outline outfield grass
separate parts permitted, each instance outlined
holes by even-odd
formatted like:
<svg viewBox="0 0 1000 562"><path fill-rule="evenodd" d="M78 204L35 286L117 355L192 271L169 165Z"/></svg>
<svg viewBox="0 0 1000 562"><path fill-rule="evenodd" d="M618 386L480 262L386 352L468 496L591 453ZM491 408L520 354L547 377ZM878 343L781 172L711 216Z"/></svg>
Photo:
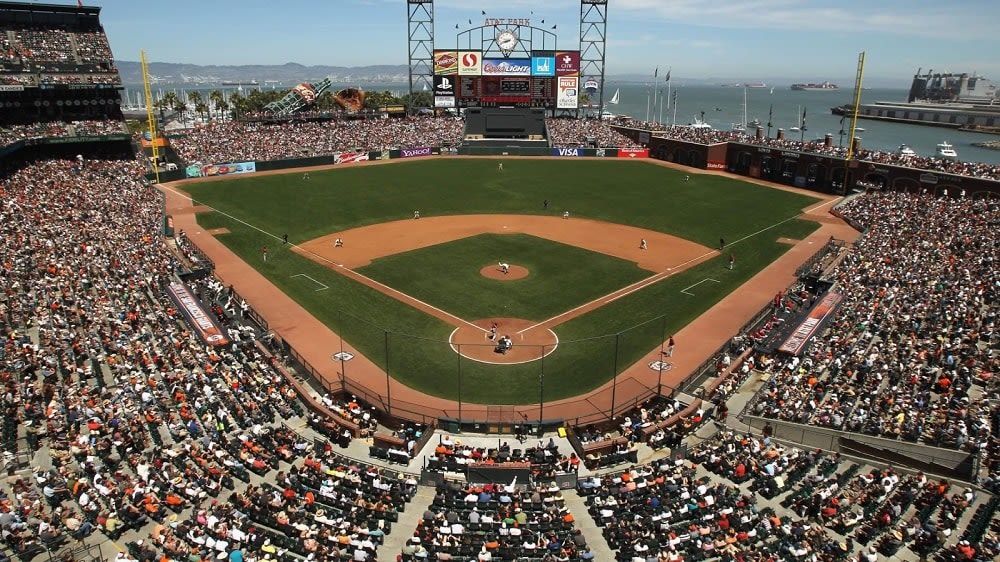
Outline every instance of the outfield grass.
<svg viewBox="0 0 1000 562"><path fill-rule="evenodd" d="M358 270L362 274L466 320L494 317L503 317L542 321L649 276L650 272L641 269L633 262L525 234L500 235L483 234L381 258ZM479 273L483 266L497 267L498 255L529 270L529 277L517 280L499 280L486 278Z"/></svg>
<svg viewBox="0 0 1000 562"><path fill-rule="evenodd" d="M503 176L498 176L493 159L437 159L403 164L342 168L313 173L307 182L298 174L257 176L187 185L186 189L198 202L226 212L198 215L204 229L224 227L231 231L219 239L314 315L401 382L429 394L456 398L459 374L456 356L444 342L453 327L274 244L262 231L277 236L287 232L291 242L301 242L339 230L410 217L419 208L424 216L479 213L560 214L565 207L575 216L639 226L685 238L712 247L724 236L739 256L736 271L727 271L724 257L715 258L559 326L560 349L541 362L506 367L461 361L462 401L516 404L539 400L539 373L544 370L544 399L551 400L576 395L600 385L657 345L664 332L673 334L785 252L789 246L775 242L780 237L802 239L818 225L794 219L814 198L720 177L695 175L686 183L683 173L639 161L507 160ZM538 292L534 307L517 316L528 318L552 316L540 311L553 297L553 292L579 292L589 280ZM486 262L473 251L462 258L462 268L477 272ZM432 291L438 284L410 272L417 291ZM679 292L707 276L721 282L701 284L694 298ZM266 264L260 261L259 247L266 242L274 249ZM330 287L323 291L296 273L304 273ZM455 297L451 289L433 297L441 302ZM573 343L601 334L623 334ZM541 200L550 200L548 212L542 209ZM526 297L524 306L530 307L535 297ZM446 266L455 270L459 260Z"/></svg>

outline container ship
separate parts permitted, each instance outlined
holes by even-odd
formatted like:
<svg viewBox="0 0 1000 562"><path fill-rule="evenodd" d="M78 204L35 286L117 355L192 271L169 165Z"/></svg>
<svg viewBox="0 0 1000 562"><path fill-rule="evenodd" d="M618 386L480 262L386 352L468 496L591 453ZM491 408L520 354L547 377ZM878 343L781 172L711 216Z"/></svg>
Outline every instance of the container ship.
<svg viewBox="0 0 1000 562"><path fill-rule="evenodd" d="M746 87L750 89L764 89L768 87L766 83L762 82L752 82L754 83L749 83L745 84Z"/></svg>
<svg viewBox="0 0 1000 562"><path fill-rule="evenodd" d="M912 81L906 102L879 101L860 105L858 112L859 118L972 130L988 131L1000 125L1000 106L998 98L997 85L984 77L966 73L922 73L919 68ZM848 115L854 107L847 105L830 108L834 114Z"/></svg>
<svg viewBox="0 0 1000 562"><path fill-rule="evenodd" d="M821 83L800 83L791 85L791 90L808 91L822 91L837 90L840 88L835 84L826 81Z"/></svg>

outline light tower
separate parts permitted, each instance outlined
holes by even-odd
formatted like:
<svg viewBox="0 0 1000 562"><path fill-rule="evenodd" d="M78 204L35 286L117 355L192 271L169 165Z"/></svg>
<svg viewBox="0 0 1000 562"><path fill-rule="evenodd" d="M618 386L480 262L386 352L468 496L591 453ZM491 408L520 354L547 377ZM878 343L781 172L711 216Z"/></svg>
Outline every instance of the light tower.
<svg viewBox="0 0 1000 562"><path fill-rule="evenodd" d="M604 109L605 63L607 20L607 0L581 0L580 31L580 77L581 83L589 77L597 79L599 83L599 112Z"/></svg>
<svg viewBox="0 0 1000 562"><path fill-rule="evenodd" d="M433 50L434 46L434 11L433 0L407 0L408 24L408 45L409 91L411 100L417 91L429 91L433 88L434 66Z"/></svg>

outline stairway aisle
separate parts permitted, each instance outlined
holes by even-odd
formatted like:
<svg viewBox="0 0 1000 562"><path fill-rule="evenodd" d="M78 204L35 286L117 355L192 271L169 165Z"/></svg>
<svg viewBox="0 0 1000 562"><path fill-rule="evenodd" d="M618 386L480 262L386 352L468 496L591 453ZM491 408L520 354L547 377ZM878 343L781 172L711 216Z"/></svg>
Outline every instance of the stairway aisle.
<svg viewBox="0 0 1000 562"><path fill-rule="evenodd" d="M611 561L616 559L615 553L609 546L603 535L602 530L588 511L585 499L574 490L567 490L563 492L565 505L574 517L574 525L582 531L588 546L595 555L594 560Z"/></svg>
<svg viewBox="0 0 1000 562"><path fill-rule="evenodd" d="M384 538L383 544L379 546L376 552L379 560L395 560L397 555L401 553L403 546L412 535L417 526L418 521L422 518L424 512L434 499L436 491L433 487L425 486L420 486L407 506L404 512L399 513L398 521L393 524L391 533Z"/></svg>

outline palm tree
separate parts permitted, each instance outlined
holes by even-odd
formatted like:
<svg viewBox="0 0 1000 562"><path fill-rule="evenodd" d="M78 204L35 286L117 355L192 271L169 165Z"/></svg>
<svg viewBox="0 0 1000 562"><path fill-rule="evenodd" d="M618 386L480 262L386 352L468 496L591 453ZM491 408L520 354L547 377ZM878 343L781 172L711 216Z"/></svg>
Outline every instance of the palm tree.
<svg viewBox="0 0 1000 562"><path fill-rule="evenodd" d="M223 93L217 89L213 90L209 93L209 98L213 107L218 111L220 111L220 105L225 99Z"/></svg>
<svg viewBox="0 0 1000 562"><path fill-rule="evenodd" d="M221 120L225 122L227 112L230 108L229 104L224 98L216 103L216 109L219 113Z"/></svg>
<svg viewBox="0 0 1000 562"><path fill-rule="evenodd" d="M180 114L182 123L186 126L185 112L189 109L186 103L178 98L172 109Z"/></svg>
<svg viewBox="0 0 1000 562"><path fill-rule="evenodd" d="M187 93L188 102L193 106L203 102L204 101L200 92L198 91L192 91Z"/></svg>
<svg viewBox="0 0 1000 562"><path fill-rule="evenodd" d="M203 119L210 108L208 104L202 101L197 103L194 107L195 111L202 115Z"/></svg>

